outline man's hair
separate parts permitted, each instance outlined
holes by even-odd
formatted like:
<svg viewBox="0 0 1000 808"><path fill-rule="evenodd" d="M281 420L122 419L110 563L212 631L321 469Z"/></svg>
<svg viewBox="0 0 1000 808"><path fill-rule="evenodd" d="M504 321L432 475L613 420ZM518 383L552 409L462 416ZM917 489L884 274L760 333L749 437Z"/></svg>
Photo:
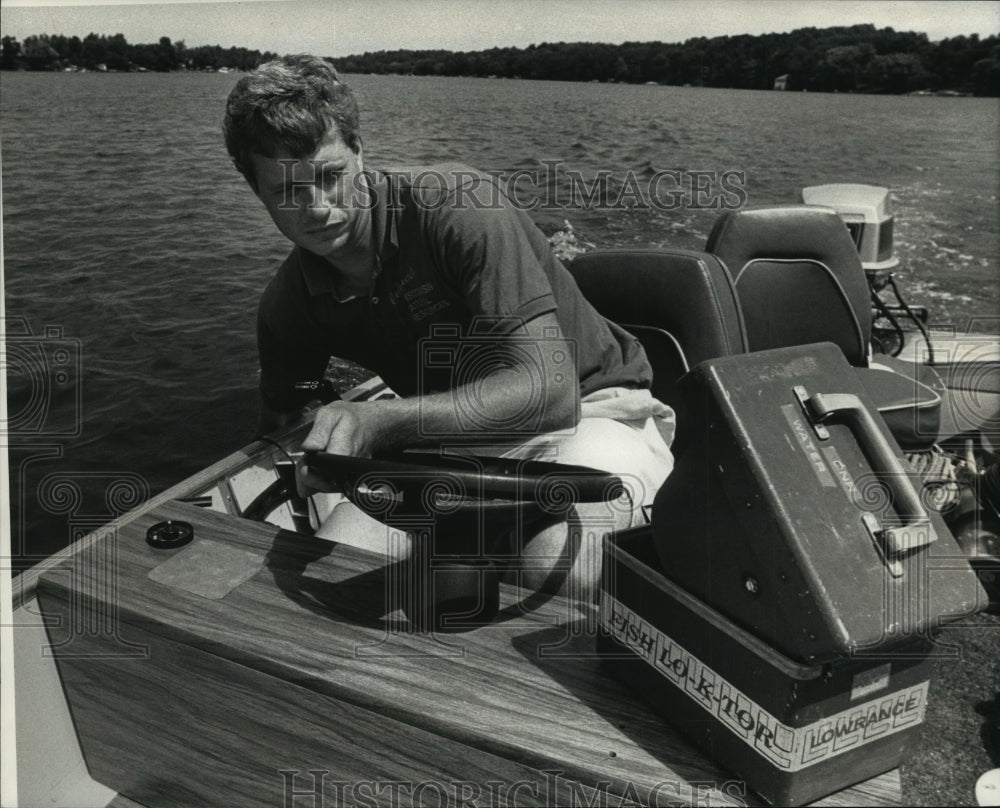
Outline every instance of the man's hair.
<svg viewBox="0 0 1000 808"><path fill-rule="evenodd" d="M283 148L298 159L314 152L333 124L344 140L356 153L360 146L358 107L352 91L340 79L336 70L326 60L310 55L288 55L266 63L241 79L228 96L223 126L226 147L236 167L252 186L256 187L251 158L254 153L274 159Z"/></svg>

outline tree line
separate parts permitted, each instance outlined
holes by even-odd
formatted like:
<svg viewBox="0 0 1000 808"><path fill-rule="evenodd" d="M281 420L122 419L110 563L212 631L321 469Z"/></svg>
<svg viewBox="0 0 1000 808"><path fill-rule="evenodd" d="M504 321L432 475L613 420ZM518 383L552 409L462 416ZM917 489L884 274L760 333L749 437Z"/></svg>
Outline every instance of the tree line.
<svg viewBox="0 0 1000 808"><path fill-rule="evenodd" d="M993 35L982 39L976 34L960 36L933 43L922 33L896 31L867 24L844 27L799 29L789 33L692 38L682 43L630 42L622 44L546 42L524 48L510 47L468 52L402 50L373 52L331 60L346 73L378 73L640 83L750 89L772 89L778 77L786 76L786 89L831 92L897 93L946 91L987 96L1000 96L1000 37Z"/></svg>
<svg viewBox="0 0 1000 808"><path fill-rule="evenodd" d="M82 69L101 71L138 71L217 70L221 68L241 70L250 70L267 60L275 58L277 54L238 47L224 48L218 45L187 47L183 41L172 42L168 37L161 37L157 43L143 44L129 44L123 34L105 35L90 33L85 37L41 34L26 37L23 43L10 36L0 38L0 69L50 71Z"/></svg>
<svg viewBox="0 0 1000 808"><path fill-rule="evenodd" d="M787 90L872 93L945 92L990 96L1000 96L1000 37L959 36L932 43L923 33L897 31L868 24L820 29L806 27L789 33L692 38L682 43L630 42L624 44L545 42L525 48L508 47L477 51L417 50L377 51L329 60L342 72L642 83L749 89L771 89L780 76ZM129 44L121 33L110 36L90 33L85 38L44 35L29 36L22 43L7 35L0 42L0 69L53 70L185 70L252 69L277 54L236 47L207 46L189 47L164 37L154 44Z"/></svg>

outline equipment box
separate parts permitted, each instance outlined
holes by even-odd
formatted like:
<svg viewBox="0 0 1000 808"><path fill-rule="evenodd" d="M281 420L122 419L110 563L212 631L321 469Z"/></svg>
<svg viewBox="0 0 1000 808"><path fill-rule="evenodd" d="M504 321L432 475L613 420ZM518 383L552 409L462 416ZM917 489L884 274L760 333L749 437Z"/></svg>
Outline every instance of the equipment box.
<svg viewBox="0 0 1000 808"><path fill-rule="evenodd" d="M802 805L898 766L917 739L925 710L931 666L926 639L898 645L889 656L846 656L832 663L810 665L794 662L682 589L661 573L649 526L614 534L606 539L598 648L608 666L673 725L705 749L714 762L734 772L770 804Z"/></svg>
<svg viewBox="0 0 1000 808"><path fill-rule="evenodd" d="M661 566L673 582L789 658L810 666L862 653L891 652L914 637L931 637L945 624L985 607L986 597L927 490L923 488L854 371L834 344L819 343L709 360L693 368L680 383L683 410L677 416L688 444L656 496L652 515L653 541Z"/></svg>
<svg viewBox="0 0 1000 808"><path fill-rule="evenodd" d="M656 495L650 528L621 534L608 540L602 596L602 650L620 653L611 663L676 725L706 747L718 763L739 773L750 787L777 804L802 804L897 766L916 735L925 711L932 639L942 625L985 606L986 597L940 515L909 471L900 449L844 356L834 344L818 343L703 361L683 377L678 422L685 430L677 464Z"/></svg>

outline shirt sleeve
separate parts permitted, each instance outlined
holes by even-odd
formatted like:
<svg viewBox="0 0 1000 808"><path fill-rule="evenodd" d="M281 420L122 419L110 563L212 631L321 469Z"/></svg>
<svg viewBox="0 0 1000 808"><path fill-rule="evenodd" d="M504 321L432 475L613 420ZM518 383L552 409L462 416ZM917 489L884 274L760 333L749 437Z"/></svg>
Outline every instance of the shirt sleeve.
<svg viewBox="0 0 1000 808"><path fill-rule="evenodd" d="M546 239L524 212L517 210L495 185L486 185L492 180L482 179L483 184L471 193L467 187L454 190L440 207L437 216L443 263L450 276L449 280L460 292L475 324L490 330L509 330L542 314L556 310L557 306L551 285L542 263L550 247Z"/></svg>

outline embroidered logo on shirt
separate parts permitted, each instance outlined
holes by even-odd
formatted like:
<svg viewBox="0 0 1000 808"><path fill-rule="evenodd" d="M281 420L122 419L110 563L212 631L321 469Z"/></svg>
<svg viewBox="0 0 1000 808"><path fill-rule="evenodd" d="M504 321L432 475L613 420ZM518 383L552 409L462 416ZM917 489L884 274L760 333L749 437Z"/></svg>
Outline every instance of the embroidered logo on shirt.
<svg viewBox="0 0 1000 808"><path fill-rule="evenodd" d="M427 281L414 285L419 280L413 267L407 267L401 278L389 292L390 299L394 305L403 303L408 310L412 319L417 322L421 322L436 313L448 307L450 302L446 297L442 296L433 282Z"/></svg>

